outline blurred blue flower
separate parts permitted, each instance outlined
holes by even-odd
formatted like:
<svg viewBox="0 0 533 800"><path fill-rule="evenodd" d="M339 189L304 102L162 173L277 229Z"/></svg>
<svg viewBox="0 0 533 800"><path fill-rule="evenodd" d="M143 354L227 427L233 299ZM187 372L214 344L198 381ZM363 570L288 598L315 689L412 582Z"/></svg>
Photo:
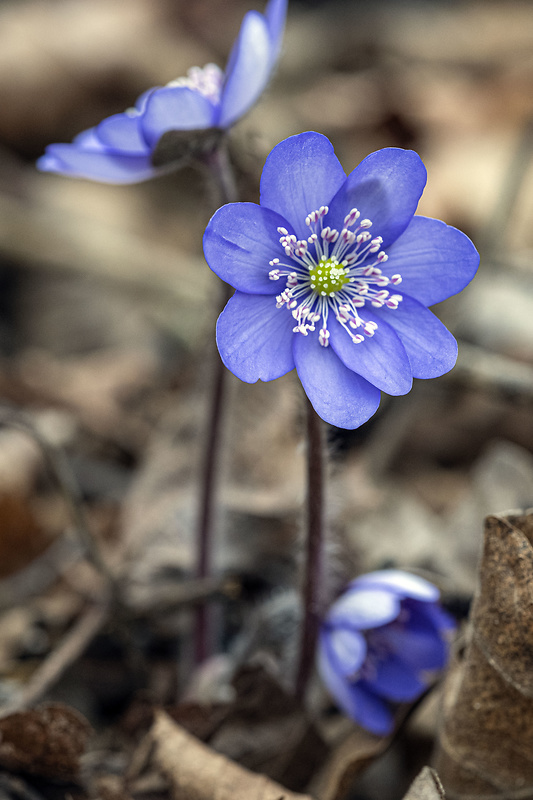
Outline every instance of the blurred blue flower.
<svg viewBox="0 0 533 800"><path fill-rule="evenodd" d="M476 250L467 236L440 221L413 215L426 182L426 169L416 152L389 147L371 154L346 176L327 137L309 131L284 140L274 148L266 160L261 179L260 205L249 203L226 204L213 215L204 235L204 253L211 269L237 290L217 322L217 343L224 364L244 382L275 379L296 368L301 383L314 408L323 419L341 428L356 428L374 414L380 402L380 390L396 396L409 392L413 378L433 378L448 372L456 362L457 345L452 335L427 307L461 291L473 277L480 261Z"/></svg>
<svg viewBox="0 0 533 800"><path fill-rule="evenodd" d="M394 728L394 703L415 701L430 683L432 673L445 667L448 657L448 639L455 626L453 620L438 604L439 592L435 586L420 577L397 570L385 570L367 574L355 579L330 609L322 625L319 639L318 668L323 681L340 708L350 717L366 729L378 735L388 735Z"/></svg>
<svg viewBox="0 0 533 800"><path fill-rule="evenodd" d="M81 133L69 144L53 144L47 147L44 155L37 162L38 169L105 182L122 184L143 181L171 168L197 143L198 147L208 145L246 113L257 100L267 85L280 53L288 0L269 0L264 14L250 10L244 17L239 35L233 47L225 73L214 64L190 69L186 78L177 79L166 86L153 88L139 97L134 108L105 119L95 127Z"/></svg>

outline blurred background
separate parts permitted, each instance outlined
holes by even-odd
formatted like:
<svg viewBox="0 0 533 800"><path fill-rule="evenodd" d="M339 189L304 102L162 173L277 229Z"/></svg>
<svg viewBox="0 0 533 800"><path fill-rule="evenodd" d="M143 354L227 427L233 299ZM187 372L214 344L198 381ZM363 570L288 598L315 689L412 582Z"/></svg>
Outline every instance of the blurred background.
<svg viewBox="0 0 533 800"><path fill-rule="evenodd" d="M192 561L190 531L195 509L195 486L207 370L204 352L213 335L217 283L202 259L201 238L214 207L207 176L194 166L140 185L115 187L36 172L34 162L51 142L65 142L111 113L123 111L147 88L163 84L211 60L223 67L245 11L263 4L244 0L6 0L0 6L0 402L10 409L23 410L50 441L66 449L95 533L113 566L124 575L132 603L142 608L161 588L161 574L170 581L188 572ZM438 581L453 605L464 610L473 590L484 514L533 505L533 10L532 2L358 2L354 0L291 0L280 66L262 100L231 133L231 150L243 199L258 201L258 179L267 153L284 137L310 129L328 135L347 173L372 150L387 146L416 149L427 166L429 180L418 211L457 226L473 239L483 258L478 275L466 292L435 309L461 342L458 366L449 375L427 383L420 381L405 398L384 398L377 416L357 432L329 431L332 460L328 515L333 539L331 557L337 586L357 572L391 565L412 568ZM222 488L224 512L217 566L246 574L250 593L294 582L298 516L304 494L301 396L291 374L273 384L245 386L231 379ZM69 518L32 439L5 426L0 431L0 663L6 697L21 680L19 658L35 659L46 653L95 588L71 549L56 549ZM154 673L152 688L163 698L174 692L175 667ZM95 686L80 699L80 688L62 694L86 710L94 707ZM177 630L170 624L157 634L170 641Z"/></svg>
<svg viewBox="0 0 533 800"><path fill-rule="evenodd" d="M5 0L0 3L0 701L11 703L67 630L101 594L101 582L81 558L81 545L64 534L73 521L34 438L12 427L20 412L48 442L65 450L95 537L117 575L136 621L136 644L151 661L145 688L158 703L172 702L190 679L185 640L191 629L176 611L173 590L191 572L199 454L218 287L202 256L202 233L216 207L207 176L196 166L136 186L111 186L37 172L35 162L50 142L68 142L79 132L132 105L139 94L213 60L223 67L245 11L264 4L245 0ZM418 381L407 397L383 398L379 413L358 431L328 430L331 464L328 492L329 555L332 594L358 572L390 566L413 569L439 583L449 608L464 618L474 587L484 514L533 505L533 3L525 2L358 2L354 0L290 0L286 35L278 70L260 102L231 132L231 151L243 200L257 201L259 176L267 153L284 137L310 129L328 135L347 173L371 151L388 146L416 149L427 166L429 180L418 212L442 219L468 233L482 254L480 273L466 291L435 309L459 339L459 362L451 374L430 382ZM305 491L302 404L298 382L290 374L271 384L244 385L230 378L217 538L216 569L240 576L236 600L227 599L223 644L254 628L242 608L296 582L300 510ZM57 679L52 694L99 722L128 707L134 685L118 661L116 638L101 635L77 666ZM400 798L433 732L434 709L404 751L363 796Z"/></svg>
<svg viewBox="0 0 533 800"><path fill-rule="evenodd" d="M379 2L291 0L281 63L269 88L256 107L231 133L231 146L243 198L257 201L260 171L267 153L282 137L313 129L329 136L347 172L372 150L389 145L417 149L430 175L418 212L443 219L467 232L482 252L482 267L472 287L437 310L461 340L459 366L447 377L417 386L407 398L384 399L378 416L358 432L330 431L335 463L333 514L365 568L400 559L437 569L468 591L477 554L481 516L488 510L532 503L533 297L532 293L533 197L533 5L529 2ZM202 261L201 236L214 207L207 177L194 167L143 184L118 187L38 173L33 165L48 143L69 141L80 131L131 105L140 93L212 60L223 66L249 2L209 0L31 0L0 4L0 392L4 402L40 415L54 440L70 449L85 497L106 507L104 518L119 537L144 524L137 513L133 524L122 506L160 428L172 430L188 457L168 456L187 507L194 478L194 445L205 378L195 365L212 334L216 281ZM229 413L227 441L233 451L225 463L227 504L240 513L283 515L299 508L302 490L298 388L290 376L269 386L233 386L237 411ZM39 476L38 458L1 446L6 455L0 486L25 509ZM365 536L365 519L373 530L376 514L385 514L382 537ZM7 573L24 558L18 551L1 559ZM435 544L434 526L455 532ZM59 524L52 513L44 526L55 530Z"/></svg>

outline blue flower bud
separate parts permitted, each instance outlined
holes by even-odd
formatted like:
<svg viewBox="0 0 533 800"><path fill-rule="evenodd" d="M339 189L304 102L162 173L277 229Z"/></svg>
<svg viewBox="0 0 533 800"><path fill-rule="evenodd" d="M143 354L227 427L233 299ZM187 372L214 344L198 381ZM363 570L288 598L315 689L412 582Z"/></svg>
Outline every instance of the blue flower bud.
<svg viewBox="0 0 533 800"><path fill-rule="evenodd" d="M449 637L455 626L453 620L438 604L439 592L435 586L420 577L397 570L385 570L367 574L355 579L330 609L321 626L318 650L318 667L321 677L335 701L346 714L369 731L378 735L386 735L393 731L395 704L414 701L423 693L437 672L445 667L448 659Z"/></svg>
<svg viewBox="0 0 533 800"><path fill-rule="evenodd" d="M53 144L47 147L45 153L37 162L38 169L110 183L123 184L139 182L176 168L188 157L202 152L209 146L216 146L219 136L249 111L266 87L279 57L287 8L287 0L269 0L264 15L252 10L245 15L239 35L233 47L225 73L214 64L191 68L186 77L173 81L166 86L151 89L141 94L133 108L105 119L95 127L81 133L69 144Z"/></svg>

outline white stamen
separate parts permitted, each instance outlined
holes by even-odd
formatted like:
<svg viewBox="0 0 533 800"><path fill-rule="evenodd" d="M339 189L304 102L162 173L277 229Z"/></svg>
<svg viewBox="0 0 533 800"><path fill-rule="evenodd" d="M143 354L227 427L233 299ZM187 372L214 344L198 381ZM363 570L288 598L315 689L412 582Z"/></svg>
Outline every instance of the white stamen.
<svg viewBox="0 0 533 800"><path fill-rule="evenodd" d="M329 341L330 333L327 329L328 328L322 327L319 333L319 341L322 346L326 347L329 345Z"/></svg>
<svg viewBox="0 0 533 800"><path fill-rule="evenodd" d="M378 323L365 319L364 307L368 304L376 308L397 309L403 295L389 293L384 287L400 284L401 274L385 275L380 267L389 258L381 248L383 241L381 236L372 237L368 230L372 225L370 218L359 221L360 213L355 207L344 217L344 226L340 231L322 223L329 210L327 206L322 206L306 215L305 223L311 230L308 239L299 239L282 226L278 228L280 244L289 260L284 262L275 257L268 263L272 268L268 275L271 280L286 279L285 289L276 298L276 308L288 308L296 323L293 332L305 335L315 331L315 323L322 322L317 337L321 346L329 346L328 316L331 312L355 345L376 334ZM355 230L348 230L357 223Z"/></svg>
<svg viewBox="0 0 533 800"><path fill-rule="evenodd" d="M216 65L212 63L208 63L204 68L197 67L193 67L188 70L187 76L178 78L168 83L167 86L172 87L185 87L197 92L210 100L214 104L220 104L221 93L225 75L223 71Z"/></svg>
<svg viewBox="0 0 533 800"><path fill-rule="evenodd" d="M344 219L344 223L347 227L351 227L357 220L360 216L360 212L356 209L354 207Z"/></svg>

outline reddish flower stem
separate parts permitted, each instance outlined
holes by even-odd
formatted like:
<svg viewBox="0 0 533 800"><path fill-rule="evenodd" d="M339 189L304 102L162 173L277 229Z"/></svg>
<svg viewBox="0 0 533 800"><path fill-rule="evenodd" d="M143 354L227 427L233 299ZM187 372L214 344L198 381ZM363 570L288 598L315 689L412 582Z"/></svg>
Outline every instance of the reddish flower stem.
<svg viewBox="0 0 533 800"><path fill-rule="evenodd" d="M211 360L212 371L207 391L209 405L207 411L206 427L201 469L198 505L196 541L197 552L196 569L196 577L201 580L210 576L212 559L214 516L217 485L217 470L222 434L222 425L226 377L227 372L217 352L214 336L212 337L213 349ZM237 191L234 176L225 143L223 140L220 146L205 157L205 162L210 172L217 196L215 206L237 201ZM195 630L195 660L198 665L207 658L210 652L210 638L208 606L202 603L197 607ZM224 307L232 293L232 288L222 282L217 316Z"/></svg>
<svg viewBox="0 0 533 800"><path fill-rule="evenodd" d="M296 678L295 694L300 701L304 700L307 685L313 669L320 619L320 595L321 591L324 515L324 481L325 467L323 423L307 398L307 534L305 544L302 590L303 614Z"/></svg>

